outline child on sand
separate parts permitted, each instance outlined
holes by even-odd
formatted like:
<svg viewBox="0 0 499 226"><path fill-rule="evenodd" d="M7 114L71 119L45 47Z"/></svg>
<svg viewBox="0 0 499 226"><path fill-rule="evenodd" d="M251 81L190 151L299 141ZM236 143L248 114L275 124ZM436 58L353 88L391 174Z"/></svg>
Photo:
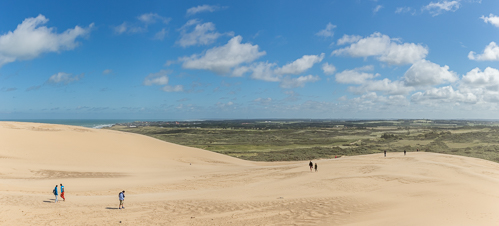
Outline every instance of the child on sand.
<svg viewBox="0 0 499 226"><path fill-rule="evenodd" d="M61 192L60 197L61 195L61 199L62 197L64 202L65 200L65 198L64 193L65 195L64 191L64 187L61 182L60 186L62 186L60 188Z"/></svg>
<svg viewBox="0 0 499 226"><path fill-rule="evenodd" d="M310 170L312 173L313 165L312 161L311 160L309 164Z"/></svg>
<svg viewBox="0 0 499 226"><path fill-rule="evenodd" d="M56 185L53 191L53 193L55 196L55 202L53 203L57 203L58 199L58 189L57 191L58 185Z"/></svg>
<svg viewBox="0 0 499 226"><path fill-rule="evenodd" d="M120 199L119 209L125 208L124 205L125 192L123 189L123 191L119 193L119 201Z"/></svg>
<svg viewBox="0 0 499 226"><path fill-rule="evenodd" d="M315 163L315 172L317 172L317 163Z"/></svg>
<svg viewBox="0 0 499 226"><path fill-rule="evenodd" d="M386 157L386 149L384 152L384 157Z"/></svg>
<svg viewBox="0 0 499 226"><path fill-rule="evenodd" d="M404 155L406 155L406 150L404 150Z"/></svg>

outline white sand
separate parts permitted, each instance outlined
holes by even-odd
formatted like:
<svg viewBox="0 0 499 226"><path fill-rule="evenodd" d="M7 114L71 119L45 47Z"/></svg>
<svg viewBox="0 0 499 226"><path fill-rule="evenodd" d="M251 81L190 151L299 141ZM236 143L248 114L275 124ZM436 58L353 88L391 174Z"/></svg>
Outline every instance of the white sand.
<svg viewBox="0 0 499 226"><path fill-rule="evenodd" d="M318 160L319 172L310 173L307 161L271 163L250 162L203 150L181 146L134 134L69 126L11 122L0 122L0 225L293 225L498 225L499 218L499 164L479 159L430 153L388 153L388 157L379 154L323 160ZM52 192L54 185L64 183L67 202L54 203ZM118 210L118 192L126 189L125 210Z"/></svg>

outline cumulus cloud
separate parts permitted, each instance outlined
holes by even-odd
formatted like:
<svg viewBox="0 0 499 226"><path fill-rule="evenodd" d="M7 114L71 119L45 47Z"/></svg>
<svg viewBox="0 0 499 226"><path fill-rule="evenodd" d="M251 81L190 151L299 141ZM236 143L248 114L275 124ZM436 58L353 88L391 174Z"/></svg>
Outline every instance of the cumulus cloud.
<svg viewBox="0 0 499 226"><path fill-rule="evenodd" d="M206 5L201 5L194 7L188 9L186 15L189 16L195 15L195 14L203 12L213 12L222 9L222 7L213 5L208 5L204 4Z"/></svg>
<svg viewBox="0 0 499 226"><path fill-rule="evenodd" d="M324 73L324 74L329 75L331 75L335 73L336 69L335 65L329 64L327 62L322 65L322 69Z"/></svg>
<svg viewBox="0 0 499 226"><path fill-rule="evenodd" d="M457 81L458 77L456 73L452 71L449 71L449 67L446 65L442 67L439 65L426 60L422 60L416 63L415 63L408 69L404 75L404 81L407 86L428 86L437 85L445 83L451 83Z"/></svg>
<svg viewBox="0 0 499 226"><path fill-rule="evenodd" d="M400 7L396 8L396 9L395 13L399 14L402 13L406 13L410 12L415 13L415 9L414 11L411 7Z"/></svg>
<svg viewBox="0 0 499 226"><path fill-rule="evenodd" d="M158 32L154 35L153 39L158 40L163 40L168 32L167 31L164 27L163 29Z"/></svg>
<svg viewBox="0 0 499 226"><path fill-rule="evenodd" d="M253 102L263 105L267 105L271 103L272 102L272 98L268 97L270 98L257 98L254 100L253 101Z"/></svg>
<svg viewBox="0 0 499 226"><path fill-rule="evenodd" d="M391 95L406 95L414 90L414 88L405 86L404 82L402 81L392 81L387 78L385 78L381 80L367 80L363 82L361 86L357 87L350 87L349 86L348 91L355 93L381 92Z"/></svg>
<svg viewBox="0 0 499 226"><path fill-rule="evenodd" d="M461 81L462 81L463 85L473 87L483 87L489 90L495 91L499 91L499 70L498 70L494 68L488 67L482 72L479 68L475 68L470 71L465 75L463 77Z"/></svg>
<svg viewBox="0 0 499 226"><path fill-rule="evenodd" d="M376 56L378 60L388 63L388 64L399 65L414 63L425 58L428 53L428 49L420 44L406 43L399 44L395 39L391 39L386 35L382 35L378 31L367 37L359 40L344 48L332 51L332 55L348 55L354 57L363 57Z"/></svg>
<svg viewBox="0 0 499 226"><path fill-rule="evenodd" d="M308 75L306 76L301 76L297 78L294 78L286 77L281 81L280 86L282 88L289 88L304 87L305 83L314 82L320 80L320 77L318 76Z"/></svg>
<svg viewBox="0 0 499 226"><path fill-rule="evenodd" d="M207 45L211 44L216 41L219 37L223 35L223 34L217 32L214 24L210 22L204 23L196 19L189 20L189 21L179 29L181 34L180 39L176 43L182 47L186 47L196 45ZM194 25L194 29L190 32L187 31ZM233 33L227 33L228 35L233 36Z"/></svg>
<svg viewBox="0 0 499 226"><path fill-rule="evenodd" d="M381 5L377 5L373 10L373 14L375 14L384 7Z"/></svg>
<svg viewBox="0 0 499 226"><path fill-rule="evenodd" d="M169 79L167 75L171 72L170 71L164 70L160 70L159 72L155 73L151 73L144 79L143 84L147 86L156 85L164 85L168 84Z"/></svg>
<svg viewBox="0 0 499 226"><path fill-rule="evenodd" d="M169 86L171 85L167 85L163 87L162 90L166 92L182 92L184 91L184 87L181 85Z"/></svg>
<svg viewBox="0 0 499 226"><path fill-rule="evenodd" d="M414 93L411 97L411 102L421 103L430 105L434 105L440 103L465 103L472 104L477 103L478 99L477 96L472 93L463 93L458 90L454 90L452 86L447 86L443 87L437 88L432 88L424 92L420 92Z"/></svg>
<svg viewBox="0 0 499 226"><path fill-rule="evenodd" d="M237 36L229 40L227 44L223 46L219 46L208 50L203 54L196 54L186 57L179 58L179 62L183 62L182 67L188 69L200 69L209 70L219 74L225 74L230 73L231 69L243 63L249 63L266 54L265 50L260 53L258 45L254 45L247 43L241 43L243 37Z"/></svg>
<svg viewBox="0 0 499 226"><path fill-rule="evenodd" d="M480 19L482 19L485 23L489 23L497 27L499 27L499 16L495 16L495 15L491 13L490 15L489 13L489 17L481 16Z"/></svg>
<svg viewBox="0 0 499 226"><path fill-rule="evenodd" d="M148 25L153 24L158 22L158 21L163 23L164 24L168 24L171 20L171 18L164 17L159 15L155 13L148 13L138 16L137 19L142 23L130 23L126 22L126 21L119 25L113 28L115 33L117 34L130 33L128 34L146 32L148 29ZM158 39L159 35L157 38L156 36L153 38Z"/></svg>
<svg viewBox="0 0 499 226"><path fill-rule="evenodd" d="M491 42L490 44L486 46L482 54L476 54L475 52L471 51L469 52L468 57L470 60L485 61L499 61L499 47L495 42Z"/></svg>
<svg viewBox="0 0 499 226"><path fill-rule="evenodd" d="M366 80L374 78L380 75L378 74L368 73L362 71L366 71L373 70L373 66L369 65L370 66L365 66L360 68L356 68L351 70L345 70L336 74L336 80L338 83L349 84L363 84Z"/></svg>
<svg viewBox="0 0 499 226"><path fill-rule="evenodd" d="M0 36L0 67L5 64L20 60L29 60L37 57L43 53L50 52L58 52L66 50L71 50L77 47L80 44L75 40L79 37L83 37L89 34L94 24L90 24L87 28L76 26L72 29L69 29L59 34L55 32L55 28L50 28L41 25L48 23L48 19L44 16L40 14L35 18L27 18L20 24L17 27L14 31L10 31Z"/></svg>
<svg viewBox="0 0 499 226"><path fill-rule="evenodd" d="M281 80L281 76L274 73L274 69L272 68L276 66L276 64L275 63L261 62L248 66L248 70L252 72L251 73L250 77L253 79L266 81L271 82L277 82Z"/></svg>
<svg viewBox="0 0 499 226"><path fill-rule="evenodd" d="M322 30L315 34L318 36L321 36L326 38L329 37L333 37L334 35L333 29L337 26L330 23L329 22L326 26L326 28Z"/></svg>
<svg viewBox="0 0 499 226"><path fill-rule="evenodd" d="M275 70L275 73L278 74L284 75L285 74L294 74L296 75L302 73L312 67L314 64L319 63L323 60L325 54L323 53L319 55L305 55L291 63L285 65Z"/></svg>
<svg viewBox="0 0 499 226"><path fill-rule="evenodd" d="M138 15L138 20L144 23L148 24L152 24L157 22L158 21L163 22L161 23L168 24L171 20L171 18L169 18L163 17L155 13L146 13L148 14L143 14L139 16Z"/></svg>
<svg viewBox="0 0 499 226"><path fill-rule="evenodd" d="M342 45L356 42L360 40L361 38L362 40L362 36L354 35L347 35L345 34L344 36L337 41L337 45Z"/></svg>
<svg viewBox="0 0 499 226"><path fill-rule="evenodd" d="M436 16L442 14L443 12L450 11L454 12L455 11L459 9L461 5L459 1L455 0L454 1L450 1L444 0L446 1L432 2L431 2L427 5L423 7L423 10L427 10L432 16Z"/></svg>
<svg viewBox="0 0 499 226"><path fill-rule="evenodd" d="M84 74L76 75L74 75L62 72L60 72L58 73L53 75L49 78L47 82L53 84L69 84L69 83L77 81L84 77Z"/></svg>

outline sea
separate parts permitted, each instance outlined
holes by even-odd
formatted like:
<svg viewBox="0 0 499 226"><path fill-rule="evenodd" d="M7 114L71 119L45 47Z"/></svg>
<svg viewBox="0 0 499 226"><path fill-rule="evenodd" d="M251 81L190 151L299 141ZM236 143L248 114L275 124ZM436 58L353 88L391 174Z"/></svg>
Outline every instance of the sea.
<svg viewBox="0 0 499 226"><path fill-rule="evenodd" d="M138 121L167 121L165 120L142 120L120 119L22 119L12 120L14 119L4 120L0 119L0 121L6 121L29 122L39 123L56 124L67 125L80 126L89 128L102 129L100 128L110 127L118 123L122 123Z"/></svg>

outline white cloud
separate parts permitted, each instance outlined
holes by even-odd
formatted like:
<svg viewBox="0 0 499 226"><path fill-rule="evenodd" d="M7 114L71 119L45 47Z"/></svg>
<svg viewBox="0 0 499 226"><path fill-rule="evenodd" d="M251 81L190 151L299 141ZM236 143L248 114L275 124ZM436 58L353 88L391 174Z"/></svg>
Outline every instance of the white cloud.
<svg viewBox="0 0 499 226"><path fill-rule="evenodd" d="M105 69L102 73L105 75L113 73L112 72L112 70L110 69Z"/></svg>
<svg viewBox="0 0 499 226"><path fill-rule="evenodd" d="M499 61L499 47L495 42L491 42L490 44L486 46L482 54L476 54L475 52L471 51L469 52L468 57L470 60L485 61Z"/></svg>
<svg viewBox="0 0 499 226"><path fill-rule="evenodd" d="M489 13L489 17L486 17L482 15L480 18L481 19L486 23L489 23L497 27L499 27L499 16L495 16L495 15L491 13L490 15Z"/></svg>
<svg viewBox="0 0 499 226"><path fill-rule="evenodd" d="M375 74L363 72L361 71L372 70L373 68L370 64L369 66L365 66L360 68L356 68L351 70L345 70L336 74L336 80L338 83L351 84L363 84L366 80L374 78L378 76L379 76L379 74Z"/></svg>
<svg viewBox="0 0 499 226"><path fill-rule="evenodd" d="M156 21L161 21L162 23L167 24L170 22L171 18L169 18L163 17L155 13L146 13L148 14L143 14L138 17L138 20L144 23L148 24L152 24L158 22Z"/></svg>
<svg viewBox="0 0 499 226"><path fill-rule="evenodd" d="M449 67L446 65L442 67L439 65L426 60L422 60L413 64L406 72L404 76L404 81L407 86L428 86L437 85L445 83L451 83L457 81L458 77L456 73L452 71L449 71Z"/></svg>
<svg viewBox="0 0 499 226"><path fill-rule="evenodd" d="M420 44L408 43L399 44L394 40L390 39L388 35L382 35L378 31L367 37L359 40L353 43L348 47L336 50L331 53L334 55L349 55L353 57L360 57L377 56L377 59L388 64L400 65L414 63L425 58L428 53L428 49Z"/></svg>
<svg viewBox="0 0 499 226"><path fill-rule="evenodd" d="M183 47L186 47L196 45L207 45L211 44L224 34L219 33L215 31L216 29L214 24L210 22L202 23L197 19L193 19L188 21L187 23L180 28L181 37L176 43ZM194 29L189 33L188 28L192 26L195 25ZM228 33L228 35L233 36L233 33Z"/></svg>
<svg viewBox="0 0 499 226"><path fill-rule="evenodd" d="M315 34L318 36L327 37L325 38L329 37L333 37L334 35L333 29L337 26L330 23L329 22L326 26L326 28L322 30Z"/></svg>
<svg viewBox="0 0 499 226"><path fill-rule="evenodd" d="M324 73L324 74L329 75L331 75L335 73L336 69L335 65L329 64L327 62L322 65L322 69Z"/></svg>
<svg viewBox="0 0 499 226"><path fill-rule="evenodd" d="M27 18L20 24L17 27L14 31L10 31L0 36L0 67L5 64L13 62L17 60L28 60L38 57L40 54L48 52L59 52L65 50L72 50L80 44L74 40L79 37L82 37L88 35L94 25L93 23L86 28L76 26L72 29L69 29L59 34L56 33L54 28L49 28L41 25L46 24L49 20L42 15L39 15L35 18Z"/></svg>
<svg viewBox="0 0 499 226"><path fill-rule="evenodd" d="M273 63L264 62L260 62L250 66L249 68L252 72L251 74L251 78L254 79L266 81L271 82L276 82L281 80L280 76L275 74L273 68L277 64Z"/></svg>
<svg viewBox="0 0 499 226"><path fill-rule="evenodd" d="M59 72L59 73L53 75L48 79L48 83L57 84L68 84L72 82L77 81L84 77L84 74L77 75L71 76L73 75L62 72Z"/></svg>
<svg viewBox="0 0 499 226"><path fill-rule="evenodd" d="M407 13L412 11L414 13L416 12L410 7L398 7L395 12L396 13L398 14L403 13Z"/></svg>
<svg viewBox="0 0 499 226"><path fill-rule="evenodd" d="M439 15L445 11L451 11L453 12L459 9L460 5L460 4L458 0L450 1L445 0L443 1L435 2L431 2L427 5L423 7L423 10L428 10L431 15L432 13L432 16L436 16Z"/></svg>
<svg viewBox="0 0 499 226"><path fill-rule="evenodd" d="M463 93L458 90L454 90L451 86L446 86L444 87L436 88L432 88L424 92L420 92L414 93L411 97L411 101L418 103L428 104L429 105L433 105L441 103L458 103L456 102L472 104L477 103L478 99L477 96L472 93Z"/></svg>
<svg viewBox="0 0 499 226"><path fill-rule="evenodd" d="M161 31L157 32L153 38L154 39L159 40L163 40L167 33L167 31L164 27Z"/></svg>
<svg viewBox="0 0 499 226"><path fill-rule="evenodd" d="M160 70L159 72L150 74L144 79L143 84L147 86L156 85L164 85L168 84L169 79L167 75L167 74L171 73L169 71L165 70Z"/></svg>
<svg viewBox="0 0 499 226"><path fill-rule="evenodd" d="M118 34L122 34L126 32L129 33L136 33L145 32L147 29L147 27L143 27L134 25L130 25L126 22L123 22L122 24L115 27L114 28L115 33Z"/></svg>
<svg viewBox="0 0 499 226"><path fill-rule="evenodd" d="M489 90L498 91L499 91L499 70L495 69L496 68L487 67L483 72L478 68L473 69L465 75L464 75L462 79L462 83L467 86L476 87L483 87Z"/></svg>
<svg viewBox="0 0 499 226"><path fill-rule="evenodd" d="M381 5L377 5L373 10L373 14L375 14L384 7Z"/></svg>
<svg viewBox="0 0 499 226"><path fill-rule="evenodd" d="M320 80L320 77L318 76L309 75L305 76L301 76L297 78L292 78L286 77L281 81L280 86L282 88L291 88L302 87L306 84L304 83L314 82Z"/></svg>
<svg viewBox="0 0 499 226"><path fill-rule="evenodd" d="M261 52L258 49L258 45L254 45L247 43L241 44L242 38L241 36L236 36L229 40L227 44L223 46L215 47L206 51L203 55L194 54L189 57L183 57L178 60L183 62L182 67L189 69L203 69L212 71L218 74L224 74L229 73L231 69L242 63L249 63L266 54L265 50Z"/></svg>
<svg viewBox="0 0 499 226"><path fill-rule="evenodd" d="M347 35L345 34L344 36L337 41L337 45L342 45L356 42L360 40L361 38L362 40L362 36L354 35Z"/></svg>
<svg viewBox="0 0 499 226"><path fill-rule="evenodd" d="M404 82L402 81L392 81L387 78L382 79L384 80L368 80L364 81L362 85L358 87L350 87L349 86L348 91L355 93L366 93L375 91L376 92L382 92L386 94L393 95L406 95L412 91L414 90L414 88L405 86Z"/></svg>
<svg viewBox="0 0 499 226"><path fill-rule="evenodd" d="M218 10L222 8L223 7L211 5L208 5L204 4L206 5L201 5L194 7L188 9L187 12L187 16L190 16L198 13L205 12L213 12Z"/></svg>
<svg viewBox="0 0 499 226"><path fill-rule="evenodd" d="M254 100L252 101L262 105L267 105L271 103L272 102L272 98L268 97L270 98L257 98Z"/></svg>
<svg viewBox="0 0 499 226"><path fill-rule="evenodd" d="M294 74L296 75L302 73L312 67L315 63L320 63L323 59L325 54L323 53L320 55L305 55L299 59L298 59L291 63L285 65L280 68L277 68L275 71L276 74L282 74L280 75L289 74Z"/></svg>
<svg viewBox="0 0 499 226"><path fill-rule="evenodd" d="M182 92L184 91L184 87L181 85L169 86L171 85L167 85L161 89L166 92Z"/></svg>

